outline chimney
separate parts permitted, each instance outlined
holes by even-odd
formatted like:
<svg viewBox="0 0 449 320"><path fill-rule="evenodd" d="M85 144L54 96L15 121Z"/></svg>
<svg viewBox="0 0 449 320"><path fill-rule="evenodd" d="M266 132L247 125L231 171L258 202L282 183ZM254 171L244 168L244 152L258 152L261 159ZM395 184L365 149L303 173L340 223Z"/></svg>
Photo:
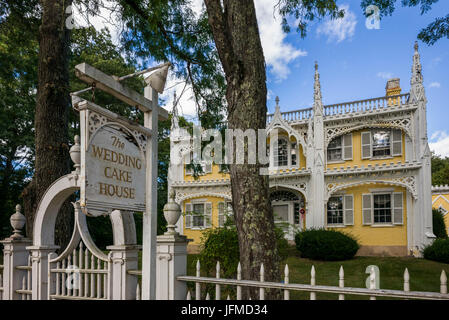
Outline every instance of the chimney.
<svg viewBox="0 0 449 320"><path fill-rule="evenodd" d="M392 96L401 94L400 79L398 78L388 79L386 86L386 96Z"/></svg>

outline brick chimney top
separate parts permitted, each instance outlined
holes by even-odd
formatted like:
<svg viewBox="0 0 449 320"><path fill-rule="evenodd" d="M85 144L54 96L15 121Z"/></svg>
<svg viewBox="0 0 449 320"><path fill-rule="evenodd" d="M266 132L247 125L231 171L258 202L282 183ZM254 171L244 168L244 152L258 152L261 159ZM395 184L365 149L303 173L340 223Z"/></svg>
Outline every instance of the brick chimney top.
<svg viewBox="0 0 449 320"><path fill-rule="evenodd" d="M400 80L399 78L388 79L386 86L386 96L389 96L398 95L401 93Z"/></svg>

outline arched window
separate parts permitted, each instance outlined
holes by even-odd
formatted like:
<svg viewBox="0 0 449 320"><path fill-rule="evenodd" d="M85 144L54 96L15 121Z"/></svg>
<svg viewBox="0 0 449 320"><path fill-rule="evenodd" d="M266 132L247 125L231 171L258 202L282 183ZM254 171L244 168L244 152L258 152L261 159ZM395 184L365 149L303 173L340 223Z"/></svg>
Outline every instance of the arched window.
<svg viewBox="0 0 449 320"><path fill-rule="evenodd" d="M275 144L274 147L274 166L276 167L283 166L287 166L288 164L288 144L287 140L283 138L279 138Z"/></svg>

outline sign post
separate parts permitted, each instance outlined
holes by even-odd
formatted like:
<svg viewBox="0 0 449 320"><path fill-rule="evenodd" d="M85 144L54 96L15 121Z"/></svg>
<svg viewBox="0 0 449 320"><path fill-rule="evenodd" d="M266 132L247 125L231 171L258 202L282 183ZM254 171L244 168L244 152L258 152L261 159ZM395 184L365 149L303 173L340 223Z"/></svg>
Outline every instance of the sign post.
<svg viewBox="0 0 449 320"><path fill-rule="evenodd" d="M150 86L146 85L144 93L144 97L152 101L152 110L144 113L144 126L154 132L155 139L151 139L145 159L147 168L146 173L146 210L143 219L143 241L142 264L142 300L154 300L156 296L156 246L157 224L157 181L158 155L157 151L158 145L157 137L158 127L158 92Z"/></svg>
<svg viewBox="0 0 449 320"><path fill-rule="evenodd" d="M109 214L114 210L137 211L143 211L142 279L142 300L152 300L156 298L156 255L157 209L158 145L158 119L164 120L168 118L167 110L158 107L158 94L163 92L168 71L169 63L145 70L157 70L145 79L147 85L143 96L120 83L120 79L141 74L145 71L120 78L110 76L85 63L75 66L76 76L90 85L110 94L133 107L139 108L144 114L144 126L139 125L126 118L120 116L89 101L79 98L75 93L72 97L73 106L80 111L81 145L81 174L80 207L84 214L95 216Z"/></svg>

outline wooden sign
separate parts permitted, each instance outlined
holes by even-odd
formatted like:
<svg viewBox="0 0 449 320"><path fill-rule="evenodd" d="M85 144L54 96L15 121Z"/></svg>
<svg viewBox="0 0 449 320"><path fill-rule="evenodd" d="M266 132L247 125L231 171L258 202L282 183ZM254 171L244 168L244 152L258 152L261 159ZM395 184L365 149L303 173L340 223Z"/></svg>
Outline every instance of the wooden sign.
<svg viewBox="0 0 449 320"><path fill-rule="evenodd" d="M119 122L117 116L111 112L96 105L91 102L85 100L77 105L80 111L81 121L81 182L80 206L84 213L93 216L103 215L109 213L113 210L140 211L145 211L146 170L145 153L146 142L149 136L148 129L135 124L128 124L124 122Z"/></svg>

